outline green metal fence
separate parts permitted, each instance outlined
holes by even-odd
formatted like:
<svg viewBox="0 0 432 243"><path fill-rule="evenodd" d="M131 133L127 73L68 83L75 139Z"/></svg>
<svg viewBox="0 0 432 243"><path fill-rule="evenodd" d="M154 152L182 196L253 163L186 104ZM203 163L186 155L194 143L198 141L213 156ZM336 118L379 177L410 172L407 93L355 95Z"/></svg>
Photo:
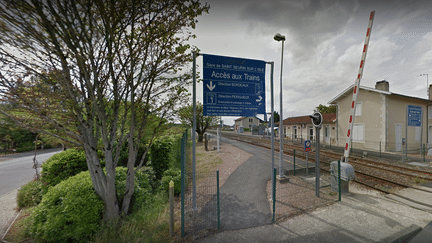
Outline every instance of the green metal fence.
<svg viewBox="0 0 432 243"><path fill-rule="evenodd" d="M213 172L195 172L195 178L196 182L195 189L195 195L194 193L192 180L194 176L190 160L187 155L189 150L187 138L187 132L183 135L180 153L182 154L181 163L181 235L182 237L191 235L196 236L203 236L210 231L216 230L220 228L220 214L219 191L219 171Z"/></svg>

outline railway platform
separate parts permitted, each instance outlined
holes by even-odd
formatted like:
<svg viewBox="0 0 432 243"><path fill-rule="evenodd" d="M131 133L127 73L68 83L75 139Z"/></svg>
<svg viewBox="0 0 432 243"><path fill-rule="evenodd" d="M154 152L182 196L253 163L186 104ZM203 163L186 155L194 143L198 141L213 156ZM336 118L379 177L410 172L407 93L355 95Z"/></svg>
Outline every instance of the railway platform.
<svg viewBox="0 0 432 243"><path fill-rule="evenodd" d="M298 214L273 224L269 223L251 227L239 227L220 231L205 238L198 240L198 242L432 242L432 213L427 211L412 207L404 203L388 198L376 191L370 190L353 183L350 186L350 192L342 195L342 201ZM245 194L245 190L239 190L238 184L243 181L247 181L251 179L250 173L251 167L247 166L240 166L231 175L223 186L223 190L232 192L231 198L238 198L236 192ZM302 183L307 181L305 176L290 176L289 189L293 193L287 197L306 197L305 200L316 200L314 193L307 194L298 192L303 189ZM242 149L248 148L248 152L254 155L243 164L254 162L269 163L261 158L257 161L258 154L253 154L254 146L231 140L225 139L222 146L235 146ZM241 220L246 225L253 225L253 218L241 213ZM253 207L256 203L252 200L260 194L254 192L254 196L248 198L248 206ZM255 185L247 190L263 190L261 186ZM244 176L245 178L235 178L236 183L229 183L233 176ZM224 206L221 202L221 217L228 217L223 215ZM246 191L246 195L251 195L252 192ZM289 155L286 159L290 160Z"/></svg>

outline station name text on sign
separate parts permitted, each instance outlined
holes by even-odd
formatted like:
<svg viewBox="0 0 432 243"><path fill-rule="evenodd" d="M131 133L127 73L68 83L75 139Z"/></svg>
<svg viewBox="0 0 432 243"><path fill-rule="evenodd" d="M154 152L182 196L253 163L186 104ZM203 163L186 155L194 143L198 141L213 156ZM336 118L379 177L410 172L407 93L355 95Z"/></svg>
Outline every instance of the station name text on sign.
<svg viewBox="0 0 432 243"><path fill-rule="evenodd" d="M210 55L203 54L203 59L204 63L203 72L204 115L209 116L254 116L265 113L265 61Z"/></svg>

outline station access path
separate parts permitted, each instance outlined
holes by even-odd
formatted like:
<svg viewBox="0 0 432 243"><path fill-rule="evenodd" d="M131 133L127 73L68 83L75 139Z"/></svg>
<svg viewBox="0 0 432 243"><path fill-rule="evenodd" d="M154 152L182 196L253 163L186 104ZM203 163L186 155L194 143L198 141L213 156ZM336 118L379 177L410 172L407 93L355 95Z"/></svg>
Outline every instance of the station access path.
<svg viewBox="0 0 432 243"><path fill-rule="evenodd" d="M253 155L245 162L234 171L220 189L221 208L223 208L221 215L221 230L234 230L260 226L271 224L272 218L272 214L266 191L267 181L271 179L271 151L267 149L227 139L223 139L223 144L229 144ZM293 157L285 155L283 157L283 166L289 169L293 169ZM296 160L297 167L301 167L306 166L304 160ZM275 153L275 165L279 166L279 152Z"/></svg>
<svg viewBox="0 0 432 243"><path fill-rule="evenodd" d="M432 233L432 225L427 226L432 220L432 214L421 210L415 209L403 204L384 197L373 191L367 191L351 186L350 193L343 195L342 201L320 209L293 217L279 224L271 224L271 214L269 202L267 199L266 184L270 177L270 150L232 140L223 139L224 146L235 146L253 155L233 172L220 189L221 197L221 230L215 234L199 240L198 242L405 242L399 240L411 237L419 232L423 228L427 229L419 233L411 242L427 242L428 233ZM284 156L285 166L289 166L290 156ZM275 164L278 165L278 153L275 152ZM301 160L296 160L296 164L302 164Z"/></svg>

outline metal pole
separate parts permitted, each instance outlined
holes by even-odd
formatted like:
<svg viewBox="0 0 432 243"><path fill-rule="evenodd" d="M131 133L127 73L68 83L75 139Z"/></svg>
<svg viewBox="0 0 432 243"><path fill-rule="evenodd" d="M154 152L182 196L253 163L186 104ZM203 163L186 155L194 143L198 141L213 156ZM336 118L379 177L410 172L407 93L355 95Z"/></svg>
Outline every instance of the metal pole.
<svg viewBox="0 0 432 243"><path fill-rule="evenodd" d="M295 149L293 149L293 173L294 177L296 174L296 170L295 165L296 165L295 160Z"/></svg>
<svg viewBox="0 0 432 243"><path fill-rule="evenodd" d="M283 177L283 171L282 167L283 157L283 97L282 93L283 89L282 80L283 60L284 44L284 40L282 40L282 46L281 63L280 82L280 114L279 122L280 146L280 150L279 169L279 176L282 177Z"/></svg>
<svg viewBox="0 0 432 243"><path fill-rule="evenodd" d="M319 156L320 146L320 128L318 127L316 127L316 165L315 169L316 175L316 196L319 197L320 197L320 191L319 193L320 187L320 160Z"/></svg>
<svg viewBox="0 0 432 243"><path fill-rule="evenodd" d="M338 200L341 201L341 173L340 164L340 160L338 160L338 195L339 193L338 197L339 196Z"/></svg>
<svg viewBox="0 0 432 243"><path fill-rule="evenodd" d="M193 142L192 149L192 162L193 172L192 174L193 178L192 182L193 190L193 209L196 209L196 59L197 53L193 51L193 118L192 139L192 144Z"/></svg>
<svg viewBox="0 0 432 243"><path fill-rule="evenodd" d="M275 181L276 177L276 166L273 170L272 176L273 180L272 189L273 193L272 191L273 207L273 216L272 221L274 224L275 220L275 213L276 197L276 185Z"/></svg>
<svg viewBox="0 0 432 243"><path fill-rule="evenodd" d="M218 225L218 229L220 229L220 197L219 192L220 194L219 189L219 170L216 171L217 187L217 217Z"/></svg>
<svg viewBox="0 0 432 243"><path fill-rule="evenodd" d="M270 84L271 88L271 171L270 175L272 175L271 177L272 183L275 183L273 175L273 171L275 167L274 154L274 93L273 80L274 66L274 62L270 62L271 66ZM273 188L272 186L272 190L274 190Z"/></svg>
<svg viewBox="0 0 432 243"><path fill-rule="evenodd" d="M306 152L306 176L308 176L308 152Z"/></svg>
<svg viewBox="0 0 432 243"><path fill-rule="evenodd" d="M407 155L408 145L407 146L408 142L407 140L408 134L408 104L406 107L406 127L405 142L405 153L402 155L406 158L404 159L407 159Z"/></svg>

